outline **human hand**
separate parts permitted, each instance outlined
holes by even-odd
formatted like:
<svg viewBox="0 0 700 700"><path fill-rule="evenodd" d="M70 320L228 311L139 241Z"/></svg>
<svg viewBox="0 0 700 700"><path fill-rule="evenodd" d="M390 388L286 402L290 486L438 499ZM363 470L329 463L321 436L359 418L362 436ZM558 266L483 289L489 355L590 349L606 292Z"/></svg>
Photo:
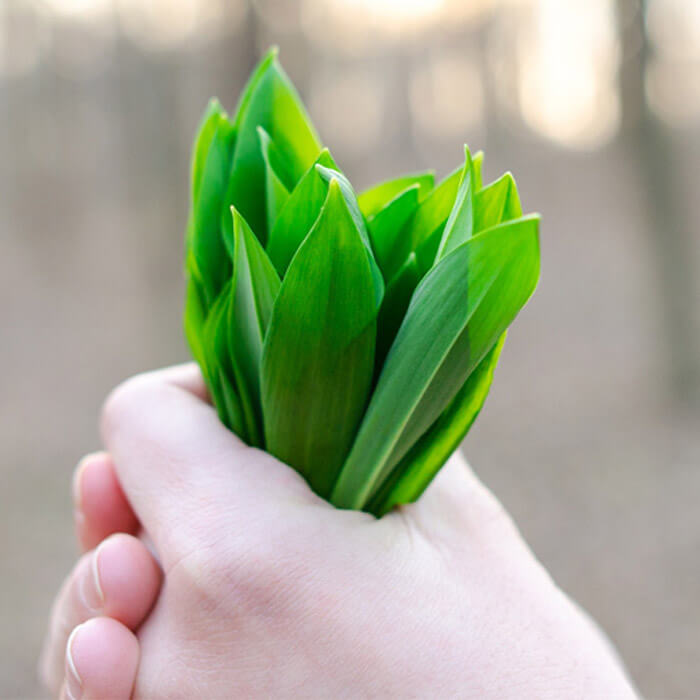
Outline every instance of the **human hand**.
<svg viewBox="0 0 700 700"><path fill-rule="evenodd" d="M530 552L501 506L474 476L459 455L455 455L418 503L399 509L379 520L363 513L337 510L313 494L298 473L263 452L247 447L221 425L208 401L197 369L190 365L136 377L118 388L107 401L103 417L103 436L126 499L114 497L112 524L81 524L81 536L88 546L115 529L120 516L133 533L137 519L149 535L163 571L163 585L154 609L141 625L160 584L157 566L141 542L125 534L109 538L100 547L99 566L93 553L78 564L66 587L79 595L62 594L53 613L54 630L92 617L80 591L90 591L98 568L103 592L96 618L74 631L68 646L68 680L64 692L85 697L165 697L584 697L627 698L635 695L609 646L586 616L558 588ZM45 656L45 675L55 693L63 682L64 633L51 636ZM117 562L116 548L129 575L121 578L119 587L102 579L107 552ZM126 612L129 595L137 604Z"/></svg>

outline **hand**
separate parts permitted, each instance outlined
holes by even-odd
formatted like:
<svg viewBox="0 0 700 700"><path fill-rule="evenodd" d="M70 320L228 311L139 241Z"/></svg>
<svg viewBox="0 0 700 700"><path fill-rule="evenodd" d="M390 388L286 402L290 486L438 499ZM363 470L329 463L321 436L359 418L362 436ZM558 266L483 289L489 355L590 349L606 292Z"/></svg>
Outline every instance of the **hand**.
<svg viewBox="0 0 700 700"><path fill-rule="evenodd" d="M117 389L105 404L102 434L127 501L122 510L133 513L151 538L165 579L155 607L141 627L142 608L127 621L100 607L101 616L76 629L68 646L66 689L75 697L130 696L150 698L313 697L588 697L623 698L635 696L610 647L584 613L561 592L528 549L500 505L456 454L417 504L404 507L379 520L362 513L337 510L314 495L296 472L263 452L245 446L219 423L195 367L187 366L135 377ZM64 657L65 637L54 634L46 651L47 677L55 692L63 680L58 660ZM155 565L140 541L121 534L103 543L128 542L143 557L128 586L144 589L137 573ZM68 595L58 601L53 618L78 622L91 615L83 608L77 616ZM87 573L80 562L68 585L78 589Z"/></svg>

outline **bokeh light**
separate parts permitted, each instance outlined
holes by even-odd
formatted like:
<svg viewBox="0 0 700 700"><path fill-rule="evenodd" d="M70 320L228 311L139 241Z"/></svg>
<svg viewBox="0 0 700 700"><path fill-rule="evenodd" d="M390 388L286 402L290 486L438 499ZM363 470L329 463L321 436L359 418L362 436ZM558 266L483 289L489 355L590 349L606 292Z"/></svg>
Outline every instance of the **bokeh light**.
<svg viewBox="0 0 700 700"><path fill-rule="evenodd" d="M614 136L620 120L620 109L617 85L617 71L619 60L619 48L615 32L614 5L612 0L590 0L585 3L567 3L560 0L539 0L533 4L530 22L519 37L517 48L519 102L523 118L530 127L545 136L564 145L581 148L599 147Z"/></svg>

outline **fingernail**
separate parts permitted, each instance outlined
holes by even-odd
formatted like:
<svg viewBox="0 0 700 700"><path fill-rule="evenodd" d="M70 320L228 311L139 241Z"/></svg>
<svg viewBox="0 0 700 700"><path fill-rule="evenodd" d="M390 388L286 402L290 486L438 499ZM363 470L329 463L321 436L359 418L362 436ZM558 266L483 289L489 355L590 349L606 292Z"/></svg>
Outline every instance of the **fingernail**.
<svg viewBox="0 0 700 700"><path fill-rule="evenodd" d="M72 632L68 640L66 650L65 677L65 691L66 697L70 700L80 700L83 694L82 681L75 665L72 648L76 636L83 625L78 625Z"/></svg>
<svg viewBox="0 0 700 700"><path fill-rule="evenodd" d="M91 455L82 458L78 464L74 472L72 482L72 496L76 512L82 510L82 480L85 469L90 459Z"/></svg>
<svg viewBox="0 0 700 700"><path fill-rule="evenodd" d="M81 580L80 585L80 595L83 602L87 609L94 613L101 611L104 605L105 600L100 578L99 565L99 559L103 546L106 542L102 542L95 551L90 560L90 571L86 573Z"/></svg>

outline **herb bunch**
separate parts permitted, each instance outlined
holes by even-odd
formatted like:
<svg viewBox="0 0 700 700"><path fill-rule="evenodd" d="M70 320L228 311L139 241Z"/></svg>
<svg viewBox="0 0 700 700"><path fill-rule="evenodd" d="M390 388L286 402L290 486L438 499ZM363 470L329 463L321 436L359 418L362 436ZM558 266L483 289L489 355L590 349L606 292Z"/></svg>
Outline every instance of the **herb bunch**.
<svg viewBox="0 0 700 700"><path fill-rule="evenodd" d="M254 71L231 120L215 99L209 104L194 144L191 178L191 206L186 245L187 292L184 322L186 335L222 422L250 445L263 448L300 472L317 493L339 507L364 510L379 515L420 495L468 431L486 399L508 327L533 292L539 276L538 215L523 216L515 180L507 173L485 187L482 183L482 154L465 150L464 163L436 185L432 171L385 181L358 195L320 140L298 95L272 49Z"/></svg>

